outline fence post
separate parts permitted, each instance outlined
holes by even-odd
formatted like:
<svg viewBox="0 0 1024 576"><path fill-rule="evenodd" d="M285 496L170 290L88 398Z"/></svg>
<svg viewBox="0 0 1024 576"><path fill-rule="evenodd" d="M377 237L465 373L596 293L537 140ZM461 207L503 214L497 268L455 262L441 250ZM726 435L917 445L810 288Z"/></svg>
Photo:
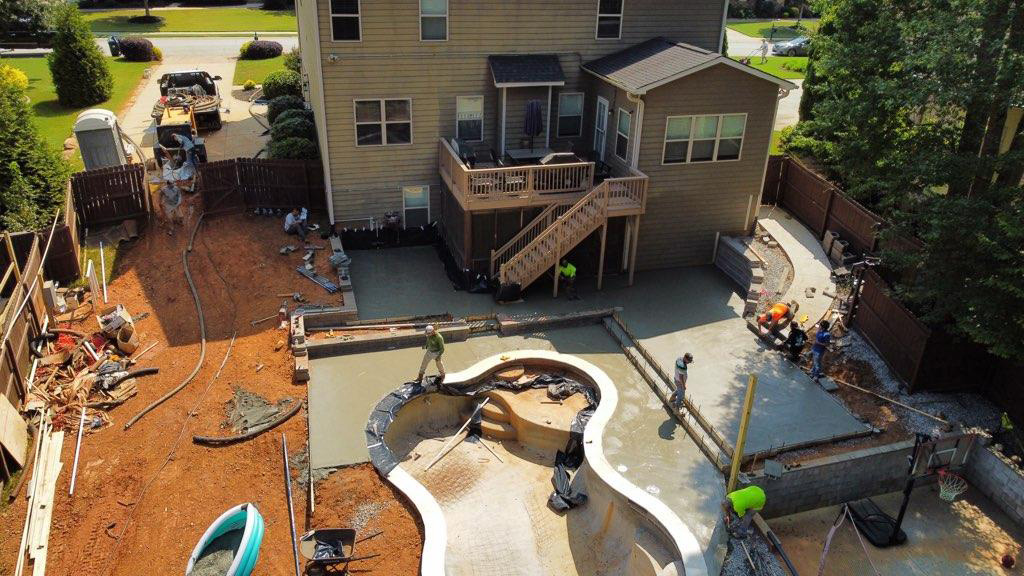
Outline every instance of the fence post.
<svg viewBox="0 0 1024 576"><path fill-rule="evenodd" d="M836 193L837 192L835 187L829 186L827 189L827 194L825 204L825 209L823 214L823 218L820 231L818 233L818 239L821 240L824 236L827 230L830 219L830 215L833 204L833 200Z"/></svg>

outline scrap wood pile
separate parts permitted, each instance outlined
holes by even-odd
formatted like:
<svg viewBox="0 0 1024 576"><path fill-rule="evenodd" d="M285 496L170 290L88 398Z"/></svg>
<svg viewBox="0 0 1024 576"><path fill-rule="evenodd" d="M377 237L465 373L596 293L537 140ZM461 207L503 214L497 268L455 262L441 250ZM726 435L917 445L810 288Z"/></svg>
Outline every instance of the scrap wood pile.
<svg viewBox="0 0 1024 576"><path fill-rule="evenodd" d="M35 341L31 351L38 359L34 383L25 410L47 411L52 414L54 428L72 431L77 428L81 410L86 409L88 429L92 430L111 424L106 411L125 402L138 392L135 378L159 372L156 368L137 370L130 369L144 353L149 351L155 344L149 346L133 357L138 347L138 338L132 317L123 306L118 305L103 311L96 317L99 329L91 334L66 327L52 328Z"/></svg>

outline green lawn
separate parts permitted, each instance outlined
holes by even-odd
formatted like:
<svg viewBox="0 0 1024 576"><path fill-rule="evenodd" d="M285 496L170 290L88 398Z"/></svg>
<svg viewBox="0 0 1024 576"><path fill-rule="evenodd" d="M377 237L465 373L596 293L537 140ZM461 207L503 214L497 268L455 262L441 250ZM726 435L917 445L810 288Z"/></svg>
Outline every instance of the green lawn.
<svg viewBox="0 0 1024 576"><path fill-rule="evenodd" d="M781 131L773 131L771 135L770 146L770 155L780 155L783 153L780 146Z"/></svg>
<svg viewBox="0 0 1024 576"><path fill-rule="evenodd" d="M749 65L753 67L778 77L786 79L804 79L808 57L798 57L772 56L768 57L765 64L760 64L760 56L756 55L751 57ZM736 60L741 59L737 57L732 57Z"/></svg>
<svg viewBox="0 0 1024 576"><path fill-rule="evenodd" d="M233 85L243 85L246 81L251 79L257 84L262 84L265 77L270 73L275 71L284 69L284 54L275 58L260 60L245 60L241 59L237 60L233 78Z"/></svg>
<svg viewBox="0 0 1024 576"><path fill-rule="evenodd" d="M84 18L89 22L94 33L100 34L113 32L140 33L167 32L230 32L234 31L251 32L296 32L297 26L294 11L270 11L251 8L238 7L234 8L205 8L201 10L180 10L170 9L150 12L163 18L164 22L149 24L135 24L127 22L130 17L144 14L144 10L120 10L83 13Z"/></svg>
<svg viewBox="0 0 1024 576"><path fill-rule="evenodd" d="M106 102L82 108L64 108L58 102L45 57L3 59L3 62L21 70L28 76L29 82L27 93L41 134L45 140L61 150L64 140L72 134L72 127L77 116L83 110L89 108L105 108L118 113L141 80L143 72L151 63L139 62L128 62L121 59L107 58L114 78L114 89L112 97ZM77 154L73 163L76 169L81 169L81 162Z"/></svg>
<svg viewBox="0 0 1024 576"><path fill-rule="evenodd" d="M727 24L728 28L745 35L756 38L766 38L770 37L774 40L785 40L816 32L820 21L816 19L804 19L801 23L801 30L796 30L792 27L796 24L796 20L753 20L731 21ZM772 32L774 24L774 35Z"/></svg>

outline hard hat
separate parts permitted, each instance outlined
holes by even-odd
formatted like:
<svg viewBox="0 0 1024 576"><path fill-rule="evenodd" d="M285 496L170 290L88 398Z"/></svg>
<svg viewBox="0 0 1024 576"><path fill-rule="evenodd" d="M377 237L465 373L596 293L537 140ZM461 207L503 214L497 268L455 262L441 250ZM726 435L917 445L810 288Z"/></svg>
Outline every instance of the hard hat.
<svg viewBox="0 0 1024 576"><path fill-rule="evenodd" d="M428 334L430 334L434 333L435 330L433 326L431 325L427 325L425 328L425 332Z"/></svg>

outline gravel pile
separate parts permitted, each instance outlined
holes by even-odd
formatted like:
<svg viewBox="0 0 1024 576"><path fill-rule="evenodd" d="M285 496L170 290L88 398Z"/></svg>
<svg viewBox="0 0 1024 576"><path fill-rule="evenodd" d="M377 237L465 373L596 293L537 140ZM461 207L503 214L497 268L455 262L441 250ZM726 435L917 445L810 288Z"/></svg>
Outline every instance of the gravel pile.
<svg viewBox="0 0 1024 576"><path fill-rule="evenodd" d="M878 393L913 407L933 414L948 421L955 426L960 425L966 428L981 428L990 430L998 426L1001 413L997 407L977 393L965 392L917 392L913 394L906 393L901 382L892 372L875 350L857 332L851 332L844 338L849 344L843 349L845 355L870 365L879 383ZM930 418L894 405L893 409L900 412L902 421L908 430L933 436L947 432L943 424Z"/></svg>
<svg viewBox="0 0 1024 576"><path fill-rule="evenodd" d="M752 251L762 260L765 278L759 298L758 313L762 312L781 299L788 290L794 277L793 268L783 249L771 239L764 229L758 226L756 235L749 245Z"/></svg>
<svg viewBox="0 0 1024 576"><path fill-rule="evenodd" d="M362 531L365 526L387 507L387 503L379 502L366 502L358 507L352 518L352 528L356 530L357 534Z"/></svg>
<svg viewBox="0 0 1024 576"><path fill-rule="evenodd" d="M751 534L743 541L757 570L752 568L740 540L730 538L729 546L730 550L725 559L721 573L722 576L787 576L788 574L774 555L765 539L757 531L751 530Z"/></svg>
<svg viewBox="0 0 1024 576"><path fill-rule="evenodd" d="M240 530L232 530L211 541L201 556L197 561L191 574L193 576L224 576L230 568L244 532Z"/></svg>

